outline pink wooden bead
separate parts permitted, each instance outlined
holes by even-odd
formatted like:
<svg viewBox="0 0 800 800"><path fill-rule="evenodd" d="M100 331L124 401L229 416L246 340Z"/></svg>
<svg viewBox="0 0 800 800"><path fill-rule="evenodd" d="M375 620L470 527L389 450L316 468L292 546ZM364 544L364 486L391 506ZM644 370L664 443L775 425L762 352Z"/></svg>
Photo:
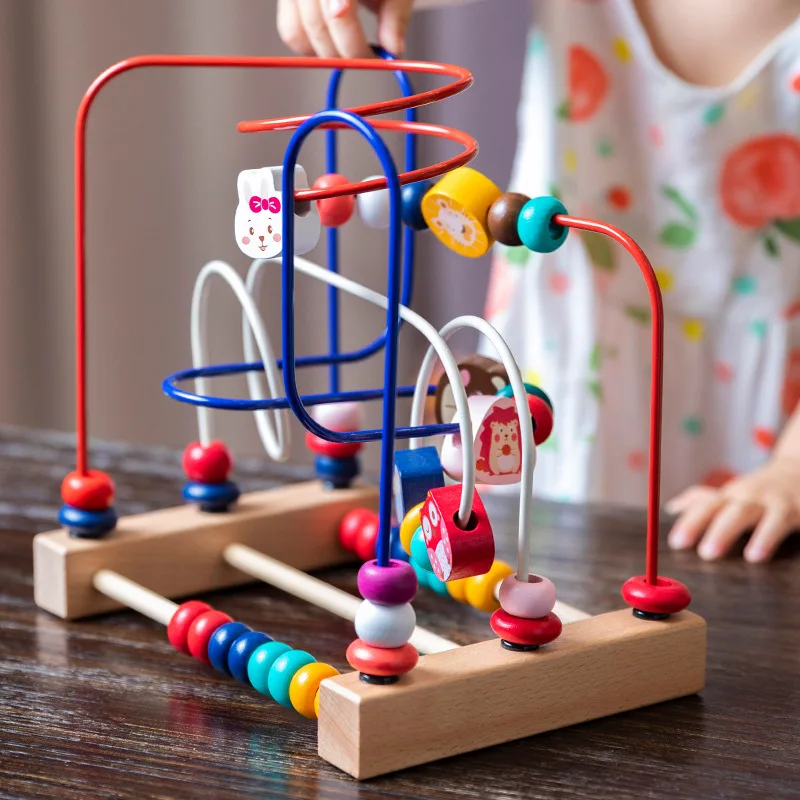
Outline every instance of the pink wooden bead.
<svg viewBox="0 0 800 800"><path fill-rule="evenodd" d="M501 582L499 592L499 601L503 610L512 616L530 619L538 619L546 616L553 610L556 600L556 592L554 584L546 577L530 574L526 583L517 579L516 575L510 575Z"/></svg>
<svg viewBox="0 0 800 800"><path fill-rule="evenodd" d="M343 432L356 431L362 429L364 422L363 403L353 401L352 402L332 403L315 406L312 411L313 418L320 424L334 431Z"/></svg>

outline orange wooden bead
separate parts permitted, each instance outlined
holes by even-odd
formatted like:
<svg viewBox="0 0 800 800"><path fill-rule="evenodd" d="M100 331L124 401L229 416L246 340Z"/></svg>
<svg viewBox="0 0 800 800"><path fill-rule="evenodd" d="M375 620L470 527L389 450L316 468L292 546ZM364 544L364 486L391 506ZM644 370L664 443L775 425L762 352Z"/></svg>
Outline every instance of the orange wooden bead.
<svg viewBox="0 0 800 800"><path fill-rule="evenodd" d="M443 581L455 580L484 573L492 566L495 550L492 528L479 494L474 494L470 521L466 529L460 528L457 521L461 491L461 484L454 484L449 486L431 489L421 512L421 527L431 565L436 576Z"/></svg>
<svg viewBox="0 0 800 800"><path fill-rule="evenodd" d="M368 645L360 639L355 639L349 646L346 652L347 661L354 669L364 674L382 677L399 676L411 671L416 665L419 657L416 649L409 642L398 648L379 648Z"/></svg>

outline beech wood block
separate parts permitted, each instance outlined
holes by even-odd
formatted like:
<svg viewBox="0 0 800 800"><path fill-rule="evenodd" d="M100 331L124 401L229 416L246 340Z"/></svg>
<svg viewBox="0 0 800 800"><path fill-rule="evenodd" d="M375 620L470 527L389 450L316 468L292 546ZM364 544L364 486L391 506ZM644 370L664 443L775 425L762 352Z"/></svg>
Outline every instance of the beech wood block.
<svg viewBox="0 0 800 800"><path fill-rule="evenodd" d="M202 513L196 506L188 505L119 518L118 527L105 538L94 540L71 538L65 529L34 536L34 595L37 605L64 619L74 619L121 608L119 604L92 588L92 576L101 568L113 570L167 597L176 598L253 582L253 578L228 565L221 556L225 547L234 542L248 545L300 570L314 570L351 561L353 556L342 549L337 534L340 521L349 510L357 507L378 508L378 491L373 487L327 490L316 480L243 495L231 511L224 513Z"/></svg>
<svg viewBox="0 0 800 800"><path fill-rule="evenodd" d="M587 618L565 626L560 638L538 651L525 653L505 650L497 639L421 657L417 667L392 686L363 684L356 672L323 681L320 689L318 745L319 755L358 780L695 693L703 688L705 680L706 625L703 619L687 610L664 621L637 620L628 609Z"/></svg>

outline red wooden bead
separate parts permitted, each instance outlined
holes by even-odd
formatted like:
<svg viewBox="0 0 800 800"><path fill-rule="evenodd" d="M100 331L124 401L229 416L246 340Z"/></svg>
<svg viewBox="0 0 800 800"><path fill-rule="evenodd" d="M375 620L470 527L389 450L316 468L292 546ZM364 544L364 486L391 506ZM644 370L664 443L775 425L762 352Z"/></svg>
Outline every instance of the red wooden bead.
<svg viewBox="0 0 800 800"><path fill-rule="evenodd" d="M356 542L360 532L368 520L378 516L373 511L363 508L354 508L345 515L340 523L339 530L339 539L340 543L345 550L349 552L355 552Z"/></svg>
<svg viewBox="0 0 800 800"><path fill-rule="evenodd" d="M513 247L523 245L517 230L517 221L522 208L531 198L525 195L514 192L502 193L492 204L489 209L487 220L489 230L494 239L504 245Z"/></svg>
<svg viewBox="0 0 800 800"><path fill-rule="evenodd" d="M410 671L416 666L419 657L416 649L409 642L398 648L379 648L366 644L360 639L355 639L349 646L346 652L346 659L353 669L366 674L376 676L400 676Z"/></svg>
<svg viewBox="0 0 800 800"><path fill-rule="evenodd" d="M317 436L307 430L305 439L306 447L316 454L336 458L342 459L354 456L362 449L362 443L358 442L354 442L342 443L329 441Z"/></svg>
<svg viewBox="0 0 800 800"><path fill-rule="evenodd" d="M176 610L167 627L167 635L170 642L178 651L189 654L187 639L189 628L196 618L202 614L212 610L208 604L195 600L182 603Z"/></svg>
<svg viewBox="0 0 800 800"><path fill-rule="evenodd" d="M105 473L98 470L88 470L86 476L76 472L69 473L64 479L61 486L61 495L64 503L84 511L102 511L108 508L113 502L115 490L113 480Z"/></svg>
<svg viewBox="0 0 800 800"><path fill-rule="evenodd" d="M623 597L628 604L635 609L651 614L664 615L675 614L687 608L691 600L690 592L685 585L674 579L658 576L656 585L647 583L645 576L637 576L630 579L623 585L622 592Z"/></svg>
<svg viewBox="0 0 800 800"><path fill-rule="evenodd" d="M513 644L526 646L543 645L555 640L562 632L562 623L558 616L551 612L547 616L536 619L527 619L510 615L502 609L497 609L490 618L490 624L493 630L498 637Z"/></svg>
<svg viewBox="0 0 800 800"><path fill-rule="evenodd" d="M231 617L219 611L213 609L202 613L190 624L187 637L188 652L195 658L203 663L210 664L207 652L208 642L215 631L224 624L233 621Z"/></svg>
<svg viewBox="0 0 800 800"><path fill-rule="evenodd" d="M534 440L537 446L545 442L549 437L553 428L554 419L552 410L548 404L541 398L535 395L527 395L528 406L534 423Z"/></svg>
<svg viewBox="0 0 800 800"><path fill-rule="evenodd" d="M346 195L338 197L329 198L316 201L321 223L327 227L337 227L346 223L352 215L354 210L356 201L354 195ZM341 174L326 174L316 179L312 187L317 189L345 185L351 182Z"/></svg>
<svg viewBox="0 0 800 800"><path fill-rule="evenodd" d="M198 442L190 443L184 451L182 462L184 472L190 480L202 483L221 483L226 481L233 467L233 463L228 448L223 442L216 440L205 446Z"/></svg>
<svg viewBox="0 0 800 800"><path fill-rule="evenodd" d="M479 494L475 492L472 504L472 514L466 529L460 528L457 521L461 492L461 484L453 484L448 486L433 488L429 492L420 515L420 522L431 565L437 577L442 581L455 580L486 573L491 567L494 559L495 551L493 531Z"/></svg>
<svg viewBox="0 0 800 800"><path fill-rule="evenodd" d="M361 561L368 561L376 557L376 546L379 530L379 518L378 514L373 512L369 517L365 516L361 527L356 537L354 544L354 551Z"/></svg>

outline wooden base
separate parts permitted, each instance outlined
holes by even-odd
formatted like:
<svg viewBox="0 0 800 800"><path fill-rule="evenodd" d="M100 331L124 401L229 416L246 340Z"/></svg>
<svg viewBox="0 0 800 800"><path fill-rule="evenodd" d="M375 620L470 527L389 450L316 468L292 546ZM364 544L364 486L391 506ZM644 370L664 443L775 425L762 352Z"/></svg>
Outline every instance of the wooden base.
<svg viewBox="0 0 800 800"><path fill-rule="evenodd" d="M321 684L318 741L319 755L355 778L364 779L427 762L691 694L703 689L705 678L705 621L687 610L664 621L643 621L626 610L601 615L567 625L559 639L537 652L525 653L506 651L497 639L419 658L419 666L393 686L363 684L355 672L325 681Z"/></svg>
<svg viewBox="0 0 800 800"><path fill-rule="evenodd" d="M340 519L353 507L377 508L378 494L374 487L360 487L343 490L327 490L317 481L243 495L231 513L205 513L190 505L121 518L117 528L107 537L97 540L74 539L64 530L40 534L34 538L34 595L37 605L64 619L74 619L121 608L119 604L92 588L92 575L101 568L113 570L167 597L177 598L252 582L252 578L226 564L221 553L232 542L248 545L298 569L311 570L348 562L354 558L340 547L336 533Z"/></svg>

